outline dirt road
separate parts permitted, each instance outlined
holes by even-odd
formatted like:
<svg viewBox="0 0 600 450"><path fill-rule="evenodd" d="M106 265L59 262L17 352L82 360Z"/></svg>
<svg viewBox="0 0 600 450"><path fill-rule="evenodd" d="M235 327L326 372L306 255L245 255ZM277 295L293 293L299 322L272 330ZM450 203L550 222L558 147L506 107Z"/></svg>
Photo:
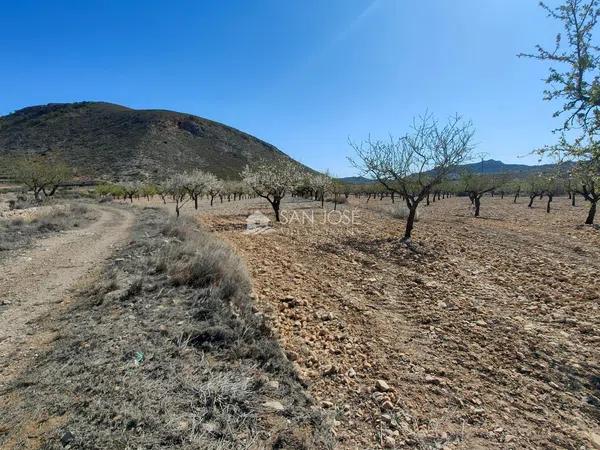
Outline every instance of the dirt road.
<svg viewBox="0 0 600 450"><path fill-rule="evenodd" d="M57 334L49 319L71 301L71 294L79 284L91 281L95 272L104 266L104 262L113 252L115 247L126 240L134 220L134 215L128 211L111 207L98 207L100 217L91 226L66 232L38 242L35 247L5 261L0 267L0 390L36 357L38 352L56 338Z"/></svg>

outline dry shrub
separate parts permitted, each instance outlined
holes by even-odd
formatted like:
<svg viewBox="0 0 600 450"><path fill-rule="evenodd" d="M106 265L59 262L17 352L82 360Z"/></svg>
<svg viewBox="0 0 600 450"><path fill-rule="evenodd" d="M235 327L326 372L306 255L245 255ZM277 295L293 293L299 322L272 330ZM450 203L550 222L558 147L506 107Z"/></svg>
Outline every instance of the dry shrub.
<svg viewBox="0 0 600 450"><path fill-rule="evenodd" d="M248 292L250 288L249 279L246 267L229 246L206 232L199 229L191 220L181 220L169 222L163 229L163 233L174 239L163 250L156 264L157 270L167 272L174 285L187 285L197 288L215 287L219 289L224 297L232 297L241 292Z"/></svg>

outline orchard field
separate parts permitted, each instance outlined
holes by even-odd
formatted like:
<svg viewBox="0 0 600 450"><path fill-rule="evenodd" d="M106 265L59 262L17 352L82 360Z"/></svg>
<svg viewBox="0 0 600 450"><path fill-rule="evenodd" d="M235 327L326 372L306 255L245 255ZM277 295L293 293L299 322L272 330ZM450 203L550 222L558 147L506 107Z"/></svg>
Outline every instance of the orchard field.
<svg viewBox="0 0 600 450"><path fill-rule="evenodd" d="M468 197L451 197L422 208L413 239L418 242L412 250L397 241L405 222L392 216L396 206L387 200L353 199L337 208L353 212L354 224L337 223L336 215L328 214L328 224L317 202L293 200L282 205L283 216L294 218L266 233L246 233L246 217L257 209L269 215L268 203L252 200L201 205L200 211L184 210L237 248L249 268L260 313L265 314L318 404L328 412L342 448L368 448L392 438L397 446L428 448L574 448L598 441L600 310L600 235L595 227L580 225L589 205L573 206L566 197L555 199L552 212L547 214L543 200L528 209L529 198L513 199L487 196L482 199L482 217L474 218Z"/></svg>

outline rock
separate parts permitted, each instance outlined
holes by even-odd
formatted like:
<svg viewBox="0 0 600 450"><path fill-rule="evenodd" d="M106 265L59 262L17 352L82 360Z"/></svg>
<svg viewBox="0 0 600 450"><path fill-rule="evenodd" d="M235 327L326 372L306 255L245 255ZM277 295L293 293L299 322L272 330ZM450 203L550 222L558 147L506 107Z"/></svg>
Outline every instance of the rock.
<svg viewBox="0 0 600 450"><path fill-rule="evenodd" d="M382 409L388 411L394 409L394 407L392 403L388 400L387 400L383 402L381 406Z"/></svg>
<svg viewBox="0 0 600 450"><path fill-rule="evenodd" d="M391 388L387 383L386 381L382 380L377 380L375 384L375 388L380 392L387 392L391 390Z"/></svg>
<svg viewBox="0 0 600 450"><path fill-rule="evenodd" d="M487 322L486 322L483 320L479 320L475 322L476 325L481 326L487 326Z"/></svg>
<svg viewBox="0 0 600 450"><path fill-rule="evenodd" d="M321 404L322 407L326 409L328 409L333 408L334 404L332 402L328 401L322 401Z"/></svg>
<svg viewBox="0 0 600 450"><path fill-rule="evenodd" d="M352 368L350 368L347 373L348 377L355 377L356 375L356 371Z"/></svg>
<svg viewBox="0 0 600 450"><path fill-rule="evenodd" d="M437 378L433 376L429 375L426 375L425 377L425 381L430 384L433 384L437 385L441 384L441 381Z"/></svg>
<svg viewBox="0 0 600 450"><path fill-rule="evenodd" d="M394 448L396 444L396 442L394 438L390 436L386 436L383 441L383 444L384 448Z"/></svg>
<svg viewBox="0 0 600 450"><path fill-rule="evenodd" d="M285 408L281 403L277 401L272 400L264 403L262 404L265 408L280 412L285 410Z"/></svg>
<svg viewBox="0 0 600 450"><path fill-rule="evenodd" d="M589 434L590 441L592 442L594 448L599 449L600 449L600 435L596 433L590 431Z"/></svg>
<svg viewBox="0 0 600 450"><path fill-rule="evenodd" d="M337 367L334 365L328 365L324 367L322 372L324 376L327 376L336 374L338 371Z"/></svg>
<svg viewBox="0 0 600 450"><path fill-rule="evenodd" d="M268 387L275 390L279 389L280 384L279 383L278 381L274 380L270 381L267 384Z"/></svg>
<svg viewBox="0 0 600 450"><path fill-rule="evenodd" d="M62 435L60 440L63 445L64 446L68 445L74 441L75 440L75 436L69 431L67 429Z"/></svg>

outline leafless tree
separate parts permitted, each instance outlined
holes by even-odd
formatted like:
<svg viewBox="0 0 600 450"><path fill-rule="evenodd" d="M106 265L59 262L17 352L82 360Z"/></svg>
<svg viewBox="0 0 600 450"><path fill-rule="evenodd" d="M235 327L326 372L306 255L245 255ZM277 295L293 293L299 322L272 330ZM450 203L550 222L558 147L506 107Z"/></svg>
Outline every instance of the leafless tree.
<svg viewBox="0 0 600 450"><path fill-rule="evenodd" d="M443 126L430 114L426 113L413 121L411 129L407 134L397 139L390 137L388 141L373 140L370 138L360 144L350 143L358 158L349 161L365 175L375 179L389 191L394 192L403 197L409 210L403 241L410 241L417 209L420 202L460 164L468 159L474 146L473 140L474 130L471 122L465 121L458 115L449 119Z"/></svg>

